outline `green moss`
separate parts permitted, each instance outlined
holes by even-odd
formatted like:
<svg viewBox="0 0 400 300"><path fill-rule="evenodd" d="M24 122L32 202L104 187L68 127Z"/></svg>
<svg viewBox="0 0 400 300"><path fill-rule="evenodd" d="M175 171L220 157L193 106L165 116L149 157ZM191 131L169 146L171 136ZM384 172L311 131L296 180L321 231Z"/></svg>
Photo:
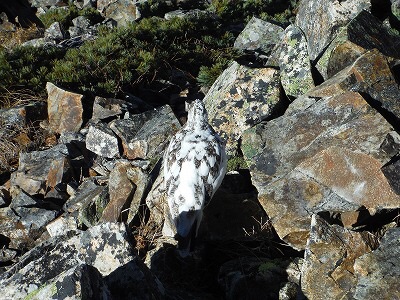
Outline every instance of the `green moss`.
<svg viewBox="0 0 400 300"><path fill-rule="evenodd" d="M230 157L227 163L227 172L241 169L247 169L248 167L245 159L241 156Z"/></svg>

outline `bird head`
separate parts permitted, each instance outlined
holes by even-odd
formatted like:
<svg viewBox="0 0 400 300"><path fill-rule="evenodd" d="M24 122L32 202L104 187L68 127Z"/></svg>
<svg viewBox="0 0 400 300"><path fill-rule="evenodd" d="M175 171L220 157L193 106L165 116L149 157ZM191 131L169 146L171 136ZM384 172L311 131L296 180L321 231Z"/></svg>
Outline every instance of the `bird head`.
<svg viewBox="0 0 400 300"><path fill-rule="evenodd" d="M187 102L188 118L187 123L191 125L200 124L205 122L208 123L208 114L206 109L202 100L197 99L188 104Z"/></svg>

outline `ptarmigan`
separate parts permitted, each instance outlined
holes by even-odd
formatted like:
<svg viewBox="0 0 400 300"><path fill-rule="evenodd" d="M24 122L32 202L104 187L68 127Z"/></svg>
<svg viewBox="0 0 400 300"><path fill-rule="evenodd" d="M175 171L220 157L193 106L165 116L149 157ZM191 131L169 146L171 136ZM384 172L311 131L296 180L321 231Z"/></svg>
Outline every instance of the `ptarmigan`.
<svg viewBox="0 0 400 300"><path fill-rule="evenodd" d="M225 146L221 139L208 122L208 115L206 110L202 101L198 99L188 104L188 117L187 122L184 126L171 140L164 157L164 170L165 186L170 214L176 229L177 233L175 237L178 241L178 249L181 256L187 256L190 252L194 250L194 242L202 217L204 206L209 202L220 185L226 172L227 159L225 150Z"/></svg>

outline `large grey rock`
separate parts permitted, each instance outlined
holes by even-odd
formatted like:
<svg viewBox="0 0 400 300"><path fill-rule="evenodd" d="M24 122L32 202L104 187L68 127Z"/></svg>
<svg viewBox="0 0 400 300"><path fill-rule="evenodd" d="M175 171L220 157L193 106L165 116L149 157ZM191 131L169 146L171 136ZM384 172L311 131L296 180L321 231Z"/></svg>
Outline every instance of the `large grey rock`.
<svg viewBox="0 0 400 300"><path fill-rule="evenodd" d="M309 232L310 214L325 211L343 212L356 210L363 207L373 214L378 210L384 208L397 208L400 200L399 195L395 194L380 168L391 159L392 155L384 151L381 146L386 142L387 135L392 132L392 126L357 93L348 92L337 96L323 98L306 109L273 120L265 124L260 124L246 131L242 137L242 151L249 165L253 183L259 193L259 200L280 237L297 249L304 249ZM301 97L295 101L303 101L308 98Z"/></svg>
<svg viewBox="0 0 400 300"><path fill-rule="evenodd" d="M204 99L208 113L210 123L216 131L227 143L227 151L228 155L232 155L237 150L237 143L243 131L267 118L272 116L275 111L281 105L279 73L277 70L270 68L250 68L234 62L222 73L214 83L206 95Z"/></svg>
<svg viewBox="0 0 400 300"><path fill-rule="evenodd" d="M390 122L395 123L400 120L400 106L398 103L398 96L400 89L392 72L389 64L387 58L376 49L369 51L362 55L352 64L307 93L308 96L315 97L321 97L335 95L342 93L349 90L358 92L369 95L373 100L369 100L370 104L382 113Z"/></svg>
<svg viewBox="0 0 400 300"><path fill-rule="evenodd" d="M90 125L88 132L86 136L86 148L89 150L102 157L109 158L113 158L119 155L119 151L118 138L110 128L106 124L102 123L97 123L99 124Z"/></svg>
<svg viewBox="0 0 400 300"><path fill-rule="evenodd" d="M0 286L2 286L2 299L23 299L34 295L39 292L41 287L49 283L60 274L82 264L86 264L94 267L99 271L102 276L107 276L113 273L120 267L130 262L134 258L131 253L131 246L124 225L118 224L105 223L75 235L66 235L56 238L52 238L23 255L19 261L4 273L0 277ZM137 286L138 291L143 291L144 287Z"/></svg>
<svg viewBox="0 0 400 300"><path fill-rule="evenodd" d="M82 101L83 95L78 94L66 91L60 88L49 82L46 85L48 96L47 104L48 102L48 113L49 123L50 129L57 133L61 133L66 131L70 131L75 132L79 131L83 121L82 116L83 112Z"/></svg>
<svg viewBox="0 0 400 300"><path fill-rule="evenodd" d="M140 18L140 13L136 5L136 1L126 0L97 0L97 10L101 13L103 17L107 18L111 18L118 22L118 26L123 26L135 21Z"/></svg>
<svg viewBox="0 0 400 300"><path fill-rule="evenodd" d="M244 29L235 40L234 47L240 50L253 51L259 52L265 55L269 55L274 47L279 43L283 35L284 31L281 27L271 23L262 20L255 17L252 17Z"/></svg>
<svg viewBox="0 0 400 300"><path fill-rule="evenodd" d="M357 15L362 9L369 9L370 5L371 5L369 0L357 0L339 1L323 0L319 1L311 0L304 0L300 2L295 23L304 33L307 39L310 58L313 61L322 53L324 49L336 36L341 26L345 25Z"/></svg>
<svg viewBox="0 0 400 300"><path fill-rule="evenodd" d="M280 57L279 62L281 82L286 95L296 98L311 89L314 85L313 76L312 78L310 60L307 47L307 42L301 30L294 25L290 25L285 30L284 36L280 46Z"/></svg>
<svg viewBox="0 0 400 300"><path fill-rule="evenodd" d="M161 154L168 144L170 139L179 129L180 125L169 105L166 105L153 111L144 113L139 115L133 115L131 119L116 121L111 126L121 138L123 143L124 152L129 159L151 159L155 160L159 158Z"/></svg>
<svg viewBox="0 0 400 300"><path fill-rule="evenodd" d="M317 69L325 79L329 78L346 67L350 65L360 56L369 50L376 48L384 55L399 58L400 56L400 50L396 45L400 43L400 38L382 24L382 22L367 11L363 10L357 16L341 29L334 40L332 41L316 64Z"/></svg>
<svg viewBox="0 0 400 300"><path fill-rule="evenodd" d="M67 147L63 143L52 148L41 151L34 151L27 153L20 153L18 170L12 174L11 181L11 185L19 187L27 193L31 195L40 194L45 195L61 183L67 183L72 179L73 173L70 163L69 154Z"/></svg>
<svg viewBox="0 0 400 300"><path fill-rule="evenodd" d="M329 299L352 299L357 279L354 273L354 263L356 259L377 247L378 242L375 236L367 232L356 232L345 229L337 225L330 225L317 215L313 215L311 221L310 237L307 243L302 271L301 288L308 299L322 299L329 295Z"/></svg>
<svg viewBox="0 0 400 300"><path fill-rule="evenodd" d="M110 98L105 98L96 96L94 101L92 119L97 120L103 120L112 117L122 116L128 111L133 111L136 107L131 103L127 101L118 99Z"/></svg>
<svg viewBox="0 0 400 300"><path fill-rule="evenodd" d="M355 289L354 299L360 300L389 299L396 299L400 298L400 288L398 284L400 277L400 265L399 261L400 249L400 228L389 229L381 241L379 247L375 250L360 257L356 260L354 265L355 275L359 278Z"/></svg>
<svg viewBox="0 0 400 300"><path fill-rule="evenodd" d="M53 22L45 31L44 36L45 38L50 40L54 40L57 42L58 42L66 38L66 36L59 22Z"/></svg>

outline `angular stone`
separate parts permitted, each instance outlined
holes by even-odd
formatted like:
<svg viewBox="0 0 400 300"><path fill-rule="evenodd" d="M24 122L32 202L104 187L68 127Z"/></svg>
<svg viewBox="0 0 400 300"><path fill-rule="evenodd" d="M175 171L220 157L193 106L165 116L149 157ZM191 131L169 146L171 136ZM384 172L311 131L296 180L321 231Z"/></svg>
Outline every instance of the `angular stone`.
<svg viewBox="0 0 400 300"><path fill-rule="evenodd" d="M78 226L77 222L78 222L76 216L68 215L64 214L46 225L46 228L51 238L52 237L59 236L67 234L69 231L73 231L77 230Z"/></svg>
<svg viewBox="0 0 400 300"><path fill-rule="evenodd" d="M35 101L37 102L27 104L27 105L18 106L6 109L0 109L0 124L2 124L2 130L6 129L15 128L21 128L25 126L30 125L34 122L37 121L45 120L47 116L46 107L46 103L39 101Z"/></svg>
<svg viewBox="0 0 400 300"><path fill-rule="evenodd" d="M107 125L102 123L99 123L95 125L90 125L86 138L86 148L91 151L100 156L107 158L113 158L120 154L119 153L118 139L114 133Z"/></svg>
<svg viewBox="0 0 400 300"><path fill-rule="evenodd" d="M391 11L393 15L396 19L400 21L400 1L398 0L391 0Z"/></svg>
<svg viewBox="0 0 400 300"><path fill-rule="evenodd" d="M91 177L84 180L73 195L68 199L64 205L63 209L67 212L72 213L79 210L94 198L101 194L105 188L105 185L101 182L106 179L103 177Z"/></svg>
<svg viewBox="0 0 400 300"><path fill-rule="evenodd" d="M281 39L283 35L284 31L281 27L271 23L262 20L255 17L252 17L244 29L239 35L236 39L234 44L234 48L241 50L252 51L260 52L264 54L269 55L276 44L278 44Z"/></svg>
<svg viewBox="0 0 400 300"><path fill-rule="evenodd" d="M358 13L364 9L369 9L370 5L371 5L369 0L359 0L339 1L323 0L319 1L311 0L305 0L300 2L300 3L296 17L295 25L301 28L305 35L307 40L310 58L313 61L322 53L324 49L336 36L341 26L343 26L355 17Z"/></svg>
<svg viewBox="0 0 400 300"><path fill-rule="evenodd" d="M99 271L93 266L85 264L77 265L53 278L43 286L29 293L25 298L35 300L48 299L96 299L103 300L110 299L111 297L110 293Z"/></svg>
<svg viewBox="0 0 400 300"><path fill-rule="evenodd" d="M126 210L122 216L123 210L128 209L131 203L134 194L136 190L136 184L129 179L127 174L129 170L133 168L129 162L120 161L116 163L115 168L111 172L109 178L109 190L110 200L104 209L100 221L105 222L113 222L122 221L126 220L128 213Z"/></svg>
<svg viewBox="0 0 400 300"><path fill-rule="evenodd" d="M400 43L400 38L383 25L382 22L367 11L363 10L350 22L340 30L336 38L332 41L316 64L317 69L325 79L329 78L346 67L352 64L356 59L369 50L374 49L378 49L383 55L400 58L400 50L396 45Z"/></svg>
<svg viewBox="0 0 400 300"><path fill-rule="evenodd" d="M123 26L135 21L140 18L140 13L137 7L135 2L128 0L97 0L97 10L101 13L103 17L107 18L111 18L118 22L118 26Z"/></svg>
<svg viewBox="0 0 400 300"><path fill-rule="evenodd" d="M129 153L129 158L132 159L138 158L145 159L155 159L159 158L164 150L167 146L171 137L180 129L180 125L169 105L165 105L157 109L149 120L143 124L132 139L126 140L128 143L126 153Z"/></svg>
<svg viewBox="0 0 400 300"><path fill-rule="evenodd" d="M380 169L385 164L391 159L391 155L385 152L381 147L392 127L357 93L348 92L334 97L323 98L304 110L275 119L265 124L259 124L243 133L242 140L242 150L250 168L253 183L259 193L259 200L266 212L279 236L295 248L304 249L309 232L310 214L325 211L334 211L338 212L355 211L364 205L372 215L377 209L398 207L399 196L394 193Z"/></svg>
<svg viewBox="0 0 400 300"><path fill-rule="evenodd" d="M92 198L87 199L87 201L81 205L83 206L79 210L79 217L78 215L79 222L84 224L85 226L90 227L95 226L99 221L102 216L103 212L110 200L110 194L109 196L108 186L103 186L98 189L98 193Z"/></svg>
<svg viewBox="0 0 400 300"><path fill-rule="evenodd" d="M317 97L332 96L349 90L367 94L379 103L374 105L382 111L382 109L393 116L385 116L389 118L396 118L398 122L400 119L400 106L398 103L398 96L400 89L395 79L385 56L381 54L378 50L374 49L365 53L361 56L351 65L341 71L331 78L307 93L308 96ZM390 120L394 122L396 120Z"/></svg>
<svg viewBox="0 0 400 300"><path fill-rule="evenodd" d="M61 89L57 87L49 81L46 85L48 96L48 113L49 123L50 129L57 133L61 133L67 131L77 132L81 127L83 121L82 116L83 113L82 102L83 95L78 94L66 91Z"/></svg>
<svg viewBox="0 0 400 300"><path fill-rule="evenodd" d="M394 192L398 195L400 195L400 160L395 161L395 162L388 164L383 167L382 166L382 171L388 181Z"/></svg>
<svg viewBox="0 0 400 300"><path fill-rule="evenodd" d="M354 299L359 300L392 299L400 298L400 288L398 284L400 277L400 265L399 261L400 253L400 228L389 229L381 241L379 247L375 250L360 257L355 261L354 268L358 281L355 288Z"/></svg>
<svg viewBox="0 0 400 300"><path fill-rule="evenodd" d="M234 154L237 148L237 143L243 131L271 116L277 108L281 105L279 73L277 70L270 68L249 68L234 62L224 71L214 83L206 95L204 99L208 113L210 123L216 131L227 143L227 150L228 154Z"/></svg>
<svg viewBox="0 0 400 300"><path fill-rule="evenodd" d="M136 187L136 189L131 202L129 209L128 217L127 221L129 225L133 221L134 217L138 214L140 205L141 205L144 198L145 197L151 183L151 177L144 171L140 168L136 167L135 168L131 168L127 170L127 175L130 180Z"/></svg>
<svg viewBox="0 0 400 300"><path fill-rule="evenodd" d="M118 99L110 98L105 98L96 96L94 101L92 119L97 120L103 120L111 117L118 116L122 116L126 112L135 110L134 105L127 101Z"/></svg>
<svg viewBox="0 0 400 300"><path fill-rule="evenodd" d="M47 39L58 41L60 41L64 39L65 37L65 35L63 31L59 22L54 22L45 30L44 37Z"/></svg>
<svg viewBox="0 0 400 300"><path fill-rule="evenodd" d="M105 223L87 230L76 235L65 235L50 239L23 255L19 261L4 273L0 275L0 286L2 286L2 296L5 299L23 299L32 292L37 291L47 282L54 278L59 274L81 264L87 264L98 269L102 276L107 276L129 262L133 260L131 245L124 225L118 224Z"/></svg>
<svg viewBox="0 0 400 300"><path fill-rule="evenodd" d="M18 186L30 195L40 194L44 195L48 192L56 187L60 183L65 183L71 180L73 174L68 155L68 148L64 145L60 144L52 148L41 151L33 151L29 153L20 153L18 170L12 174L11 183L14 186Z"/></svg>
<svg viewBox="0 0 400 300"><path fill-rule="evenodd" d="M352 299L352 297L357 279L354 275L354 263L357 258L373 250L377 245L377 238L373 235L367 232L356 232L345 229L337 225L330 225L317 215L313 215L311 221L310 237L307 243L302 271L301 288L308 299L324 299L328 294L330 299Z"/></svg>
<svg viewBox="0 0 400 300"><path fill-rule="evenodd" d="M284 36L281 45L280 57L279 62L281 83L286 94L287 95L295 98L303 94L314 87L314 83L311 72L311 66L307 48L307 42L301 30L294 25L290 25L285 30Z"/></svg>

